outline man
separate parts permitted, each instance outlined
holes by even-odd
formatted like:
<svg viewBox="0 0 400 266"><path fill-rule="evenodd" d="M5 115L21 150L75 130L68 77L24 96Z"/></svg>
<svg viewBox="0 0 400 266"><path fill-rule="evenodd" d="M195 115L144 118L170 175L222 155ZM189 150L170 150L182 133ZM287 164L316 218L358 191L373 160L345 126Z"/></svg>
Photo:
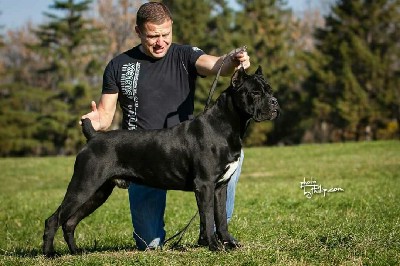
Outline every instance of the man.
<svg viewBox="0 0 400 266"><path fill-rule="evenodd" d="M172 43L172 17L168 9L164 4L156 2L149 2L141 6L137 13L137 24L135 30L141 40L141 44L112 59L107 66L104 72L102 94L98 106L92 101L92 112L81 117L91 119L93 127L97 130L106 130L111 124L115 113L117 101L119 101L123 114L123 129L131 130L156 129L171 127L193 117L195 83L198 76L216 75L224 56L218 57L208 55L196 47ZM128 188L134 235L137 246L140 250L162 246L165 237L164 222L163 220L166 200L166 191L133 184ZM231 75L235 69L241 65L246 69L251 65L247 53L243 51L239 53L233 53L225 59L220 75ZM240 165L228 184L227 215L229 220L233 211L235 188L240 172Z"/></svg>

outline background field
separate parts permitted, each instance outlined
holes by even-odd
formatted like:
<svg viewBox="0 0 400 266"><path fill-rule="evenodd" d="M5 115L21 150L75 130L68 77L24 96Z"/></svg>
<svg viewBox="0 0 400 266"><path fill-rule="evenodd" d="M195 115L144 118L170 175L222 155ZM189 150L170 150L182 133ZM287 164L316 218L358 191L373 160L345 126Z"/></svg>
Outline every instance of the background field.
<svg viewBox="0 0 400 266"><path fill-rule="evenodd" d="M245 161L237 192L234 218L230 225L230 231L244 246L237 251L211 253L205 248L196 247L198 221L190 227L182 242L182 250L170 250L168 246L161 251L140 252L135 249L131 236L131 226L126 190L116 190L105 205L79 225L76 232L77 244L87 251L81 256L70 256L60 230L55 241L56 249L62 256L52 260L45 259L41 254L41 246L44 221L58 206L63 197L73 169L74 157L0 159L0 235L0 265L242 265L399 265L400 261L400 141L310 145L291 147L245 149ZM193 193L169 191L165 221L168 237L182 228L196 211ZM345 192L329 193L325 196L315 193L311 199L306 198L300 184L304 179L317 181L324 188L342 188Z"/></svg>

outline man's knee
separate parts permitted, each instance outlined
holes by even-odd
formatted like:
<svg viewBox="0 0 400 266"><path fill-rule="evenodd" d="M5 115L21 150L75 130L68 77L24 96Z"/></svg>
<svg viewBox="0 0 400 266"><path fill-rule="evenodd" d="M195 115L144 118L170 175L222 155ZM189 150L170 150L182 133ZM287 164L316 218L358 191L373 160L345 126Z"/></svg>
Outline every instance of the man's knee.
<svg viewBox="0 0 400 266"><path fill-rule="evenodd" d="M164 221L164 216L166 200L166 191L135 184L131 184L128 188L132 222L134 229L133 235L139 250L154 249L162 245L165 238Z"/></svg>

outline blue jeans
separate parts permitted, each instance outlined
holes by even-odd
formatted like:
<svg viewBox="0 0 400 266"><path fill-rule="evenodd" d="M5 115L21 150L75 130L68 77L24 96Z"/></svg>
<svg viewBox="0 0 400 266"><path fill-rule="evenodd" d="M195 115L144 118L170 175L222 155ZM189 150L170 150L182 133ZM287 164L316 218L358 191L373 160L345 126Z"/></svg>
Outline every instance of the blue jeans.
<svg viewBox="0 0 400 266"><path fill-rule="evenodd" d="M139 250L145 250L148 248L156 248L163 245L166 233L164 229L164 215L166 203L166 197L167 191L131 183L128 189L131 214L132 222L134 229L133 237ZM227 210L227 219L229 223L232 216L234 208L234 203L236 186L239 178L244 157L243 149L241 155L240 162L236 170L228 183L226 208Z"/></svg>

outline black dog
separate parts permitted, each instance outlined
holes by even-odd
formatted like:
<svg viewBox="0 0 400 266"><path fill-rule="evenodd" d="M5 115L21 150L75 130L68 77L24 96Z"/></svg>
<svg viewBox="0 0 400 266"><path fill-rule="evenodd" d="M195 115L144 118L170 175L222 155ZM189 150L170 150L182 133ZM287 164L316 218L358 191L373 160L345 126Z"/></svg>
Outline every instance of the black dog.
<svg viewBox="0 0 400 266"><path fill-rule="evenodd" d="M244 134L250 120L260 121L273 119L278 115L279 109L277 100L273 97L270 86L263 78L260 66L254 75L247 75L242 68L233 75L230 87L223 92L213 106L193 120L184 122L174 127L167 129L144 131L135 131L119 130L104 132L96 132L88 119L83 120L83 131L88 140L87 144L77 155L73 174L63 201L56 211L45 222L43 253L48 256L55 255L53 243L56 230L62 225L64 236L71 253L77 253L77 248L74 238L74 231L79 222L94 211L106 201L115 186L126 187L129 182L170 190L195 191L200 217L200 231L199 244L208 245L210 250L219 250L225 248L235 248L239 243L229 234L227 225L226 204L227 183L238 164ZM214 231L214 224L216 228L216 235Z"/></svg>

